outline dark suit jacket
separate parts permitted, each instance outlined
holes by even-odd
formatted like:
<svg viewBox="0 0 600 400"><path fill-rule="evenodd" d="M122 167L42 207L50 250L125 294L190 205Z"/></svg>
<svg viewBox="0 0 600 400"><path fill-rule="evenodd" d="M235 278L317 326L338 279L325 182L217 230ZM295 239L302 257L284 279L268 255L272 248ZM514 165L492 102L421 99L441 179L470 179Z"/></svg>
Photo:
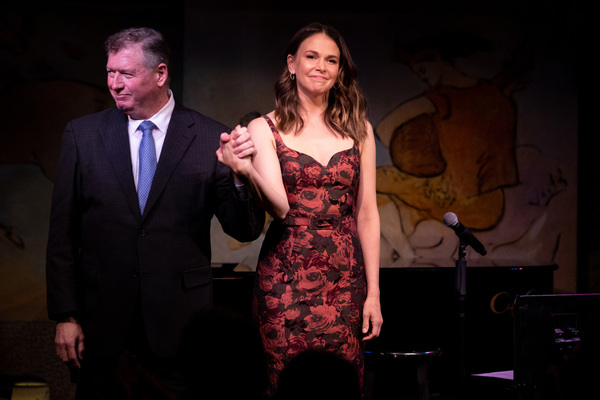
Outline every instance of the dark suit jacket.
<svg viewBox="0 0 600 400"><path fill-rule="evenodd" d="M212 281L210 237L210 225L213 215L217 216L225 232L242 242L258 238L264 223L264 211L254 207L250 198L245 199L236 192L229 169L218 161L215 154L221 132L230 131L227 127L191 110L176 105L172 116L143 217L140 212L133 178L126 115L115 108L71 121L65 130L53 196L47 256L47 289L49 317L54 320L69 314L77 314L84 329L86 353L113 354L122 346L132 322L137 300L141 298L141 308L149 344L157 356L174 356L180 344L182 332L189 318L201 310L212 305Z"/></svg>

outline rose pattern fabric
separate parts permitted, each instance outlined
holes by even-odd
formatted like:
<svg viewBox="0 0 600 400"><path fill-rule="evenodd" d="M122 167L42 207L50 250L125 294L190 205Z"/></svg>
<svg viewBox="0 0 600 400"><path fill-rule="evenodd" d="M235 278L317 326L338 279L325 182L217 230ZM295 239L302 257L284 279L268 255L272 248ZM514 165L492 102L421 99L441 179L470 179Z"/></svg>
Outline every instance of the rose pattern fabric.
<svg viewBox="0 0 600 400"><path fill-rule="evenodd" d="M291 358L306 349L324 349L340 355L355 365L362 380L364 360L361 337L362 309L366 294L366 286L363 258L355 221L355 210L360 174L360 158L358 146L336 153L326 165L322 165L311 157L287 147L270 119L265 116L275 138L284 183L290 207L286 221L275 220L271 223L261 249L254 292L253 312L261 334L269 368L270 392L274 392L279 374ZM305 221L317 217L325 218L325 227L307 225ZM305 222L296 224L286 222L300 220Z"/></svg>

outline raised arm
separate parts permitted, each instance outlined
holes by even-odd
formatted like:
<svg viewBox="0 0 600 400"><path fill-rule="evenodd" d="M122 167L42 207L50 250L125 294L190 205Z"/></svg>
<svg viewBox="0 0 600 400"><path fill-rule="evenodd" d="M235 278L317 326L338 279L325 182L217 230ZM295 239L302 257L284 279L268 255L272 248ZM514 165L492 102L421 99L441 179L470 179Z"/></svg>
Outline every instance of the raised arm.
<svg viewBox="0 0 600 400"><path fill-rule="evenodd" d="M254 156L241 158L236 155L231 143L223 143L217 153L219 160L231 168L233 172L247 187L252 193L257 204L275 218L284 219L290 209L283 183L282 176L273 136L267 123L262 117L251 122L247 129L255 149ZM237 126L232 135L243 135L245 128Z"/></svg>

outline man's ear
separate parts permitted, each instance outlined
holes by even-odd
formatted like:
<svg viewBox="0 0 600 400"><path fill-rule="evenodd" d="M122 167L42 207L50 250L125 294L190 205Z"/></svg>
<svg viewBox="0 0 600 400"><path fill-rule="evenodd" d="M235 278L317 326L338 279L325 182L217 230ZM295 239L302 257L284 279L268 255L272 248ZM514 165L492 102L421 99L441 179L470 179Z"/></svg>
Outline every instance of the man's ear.
<svg viewBox="0 0 600 400"><path fill-rule="evenodd" d="M159 64L156 70L157 78L157 83L159 87L163 86L167 83L168 79L168 68L166 64L164 63L160 63L162 64Z"/></svg>

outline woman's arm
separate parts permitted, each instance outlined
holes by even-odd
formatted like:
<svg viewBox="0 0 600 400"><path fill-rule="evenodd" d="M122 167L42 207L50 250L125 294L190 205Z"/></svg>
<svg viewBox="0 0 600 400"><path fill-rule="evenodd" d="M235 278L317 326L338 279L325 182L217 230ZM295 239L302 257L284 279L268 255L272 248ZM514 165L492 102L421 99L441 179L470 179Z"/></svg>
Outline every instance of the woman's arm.
<svg viewBox="0 0 600 400"><path fill-rule="evenodd" d="M250 123L247 129L255 148L255 154L253 158L248 157L240 158L235 154L231 143L223 143L217 153L219 160L231 168L234 174L243 181L249 190L253 193L253 197L257 204L275 218L284 219L290 209L283 183L281 171L276 151L275 142L269 126L263 118L257 118ZM246 129L237 126L232 134L242 132Z"/></svg>
<svg viewBox="0 0 600 400"><path fill-rule="evenodd" d="M363 331L366 335L362 340L369 340L379 336L380 331L383 321L380 304L379 279L380 233L380 222L376 199L376 156L374 136L371 125L367 122L368 128L368 136L361 148L360 170L361 170L357 204L357 227L364 259L367 284L367 297L363 309Z"/></svg>

